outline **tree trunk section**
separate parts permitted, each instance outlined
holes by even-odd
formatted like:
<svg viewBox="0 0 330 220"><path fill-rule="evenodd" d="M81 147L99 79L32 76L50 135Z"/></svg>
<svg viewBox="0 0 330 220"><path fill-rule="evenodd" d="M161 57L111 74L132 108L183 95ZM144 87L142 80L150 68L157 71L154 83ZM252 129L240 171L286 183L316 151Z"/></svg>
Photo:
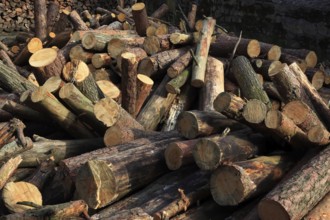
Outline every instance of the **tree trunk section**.
<svg viewBox="0 0 330 220"><path fill-rule="evenodd" d="M35 29L36 37L43 41L46 39L47 35L47 7L46 0L35 0L34 3L34 9L35 25Z"/></svg>

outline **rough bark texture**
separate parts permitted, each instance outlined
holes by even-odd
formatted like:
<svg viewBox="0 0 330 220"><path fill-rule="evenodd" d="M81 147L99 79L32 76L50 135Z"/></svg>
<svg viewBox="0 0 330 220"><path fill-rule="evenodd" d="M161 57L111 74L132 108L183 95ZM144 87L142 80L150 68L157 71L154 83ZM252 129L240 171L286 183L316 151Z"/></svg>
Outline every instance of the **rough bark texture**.
<svg viewBox="0 0 330 220"><path fill-rule="evenodd" d="M35 25L35 29L36 37L37 37L42 41L44 41L46 39L47 35L47 7L46 0L35 0L34 3L34 7Z"/></svg>

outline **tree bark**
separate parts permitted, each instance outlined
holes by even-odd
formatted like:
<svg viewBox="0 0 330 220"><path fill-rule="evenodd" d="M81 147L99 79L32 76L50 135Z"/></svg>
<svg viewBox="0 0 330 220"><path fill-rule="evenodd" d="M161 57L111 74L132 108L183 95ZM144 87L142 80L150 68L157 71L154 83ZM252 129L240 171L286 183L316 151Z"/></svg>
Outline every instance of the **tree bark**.
<svg viewBox="0 0 330 220"><path fill-rule="evenodd" d="M179 74L179 75L172 79L167 83L165 87L166 87L167 92L173 94L180 94L181 92L180 88L186 83L189 77L190 73L191 72L187 69L183 71Z"/></svg>
<svg viewBox="0 0 330 220"><path fill-rule="evenodd" d="M135 24L137 24L139 25L136 25L136 29L137 33L141 36L146 36L146 30L148 26L148 19L146 7L144 3L134 3L136 4L132 5L132 13Z"/></svg>
<svg viewBox="0 0 330 220"><path fill-rule="evenodd" d="M70 12L69 17L72 24L74 28L74 30L81 30L85 31L89 30L89 29L76 10L74 10Z"/></svg>
<svg viewBox="0 0 330 220"><path fill-rule="evenodd" d="M169 10L169 8L167 4L165 3L163 3L163 4L158 7L160 8L158 8L152 13L150 17L156 18L159 19L163 17Z"/></svg>
<svg viewBox="0 0 330 220"><path fill-rule="evenodd" d="M52 32L58 16L59 15L60 7L59 3L56 1L51 1L48 3L47 14L47 33L48 33Z"/></svg>
<svg viewBox="0 0 330 220"><path fill-rule="evenodd" d="M260 42L260 56L263 56L268 60L274 61L278 61L280 59L281 55L281 50L282 50L279 46L262 42Z"/></svg>
<svg viewBox="0 0 330 220"><path fill-rule="evenodd" d="M0 171L0 190L1 190L9 179L14 173L18 167L19 165L22 161L22 157L20 155L14 158L9 159L6 163L1 166Z"/></svg>
<svg viewBox="0 0 330 220"><path fill-rule="evenodd" d="M50 157L49 159L41 161L39 165L33 174L26 179L24 180L36 186L41 192L46 182L50 180L53 176L55 171L55 165L54 158L52 158Z"/></svg>
<svg viewBox="0 0 330 220"><path fill-rule="evenodd" d="M149 77L143 74L137 74L137 83L136 88L137 86L136 99L136 103L134 116L136 117L140 112L141 109L144 103L147 99L151 91L154 84L154 81Z"/></svg>
<svg viewBox="0 0 330 220"><path fill-rule="evenodd" d="M178 76L181 73L188 67L191 62L192 58L191 51L187 51L187 52L176 60L167 70L167 74L169 77L174 78Z"/></svg>
<svg viewBox="0 0 330 220"><path fill-rule="evenodd" d="M81 45L80 44L71 48L69 55L70 59L71 60L78 59L76 60L81 60L83 62L88 63L86 64L91 63L93 55L94 55L93 53L85 51Z"/></svg>
<svg viewBox="0 0 330 220"><path fill-rule="evenodd" d="M35 0L34 3L34 11L35 25L35 29L36 37L43 41L46 39L47 35L47 7L46 0Z"/></svg>
<svg viewBox="0 0 330 220"><path fill-rule="evenodd" d="M169 39L170 35L166 34L165 35L147 36L144 41L142 46L144 50L145 50L147 54L152 55L165 51L170 49L171 45L170 41Z"/></svg>
<svg viewBox="0 0 330 220"><path fill-rule="evenodd" d="M316 65L318 60L317 55L314 51L303 49L283 49L283 52L299 58L304 60L306 62L307 66L307 67L314 68Z"/></svg>
<svg viewBox="0 0 330 220"><path fill-rule="evenodd" d="M242 119L242 114L244 107L246 103L241 97L237 96L232 93L226 92L221 92L216 98L213 103L214 107L214 109L218 112L223 114L230 118L232 118L238 120Z"/></svg>
<svg viewBox="0 0 330 220"><path fill-rule="evenodd" d="M141 60L147 57L147 54L142 48L138 47L129 48L131 47L124 49L121 53L128 52L135 54L137 61L140 62L140 60ZM117 69L118 67L121 72L121 57L120 55L116 57L117 65Z"/></svg>
<svg viewBox="0 0 330 220"><path fill-rule="evenodd" d="M40 38L34 37L35 38L31 38L27 44L14 59L14 64L18 65L22 65L27 64L29 59L31 55L32 54L39 50L43 48L42 42Z"/></svg>
<svg viewBox="0 0 330 220"><path fill-rule="evenodd" d="M130 37L132 38L126 37L128 38L114 38L110 40L107 46L107 51L111 56L115 58L119 56L125 49L130 48L134 48L138 47L142 49L142 46L145 40L145 38L143 37Z"/></svg>
<svg viewBox="0 0 330 220"><path fill-rule="evenodd" d="M329 176L330 175L329 170L330 147L328 146L316 156L298 170L289 178L278 185L262 199L258 206L258 212L261 219L288 219L297 220L302 218L306 214L330 191Z"/></svg>

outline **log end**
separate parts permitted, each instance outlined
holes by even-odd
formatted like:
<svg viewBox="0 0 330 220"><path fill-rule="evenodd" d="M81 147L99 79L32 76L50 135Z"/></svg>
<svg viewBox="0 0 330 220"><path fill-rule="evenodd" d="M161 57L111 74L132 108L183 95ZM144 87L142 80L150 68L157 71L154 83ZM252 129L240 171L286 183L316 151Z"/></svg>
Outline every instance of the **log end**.
<svg viewBox="0 0 330 220"><path fill-rule="evenodd" d="M118 104L113 100L110 98L105 98L101 100L94 105L94 113L97 119L104 123L105 126L109 127L113 125L117 122L119 116L120 108Z"/></svg>
<svg viewBox="0 0 330 220"><path fill-rule="evenodd" d="M39 50L32 55L29 60L29 64L33 67L43 67L48 65L54 62L57 56L57 51L52 48L47 48Z"/></svg>
<svg viewBox="0 0 330 220"><path fill-rule="evenodd" d="M306 56L305 59L306 62L308 67L314 68L316 65L318 60L317 55L314 51L310 51Z"/></svg>
<svg viewBox="0 0 330 220"><path fill-rule="evenodd" d="M154 71L154 64L150 58L148 57L143 59L142 59L139 64L138 67L138 72L139 74L143 74L149 76L151 76Z"/></svg>
<svg viewBox="0 0 330 220"><path fill-rule="evenodd" d="M43 47L42 41L38 38L32 38L27 45L27 48L30 53L34 53L42 49Z"/></svg>
<svg viewBox="0 0 330 220"><path fill-rule="evenodd" d="M140 2L141 3L136 3L133 5L131 7L133 11L140 11L145 9L145 4Z"/></svg>
<svg viewBox="0 0 330 220"><path fill-rule="evenodd" d="M83 165L79 171L76 178L75 186L80 199L82 199L87 203L90 208L96 209L101 208L110 203L116 196L117 184L111 171L110 170L108 165L103 161L94 160L90 160Z"/></svg>
<svg viewBox="0 0 330 220"><path fill-rule="evenodd" d="M121 92L119 88L114 84L111 81L107 80L98 80L96 83L102 92L105 96L113 99L116 100L120 97Z"/></svg>
<svg viewBox="0 0 330 220"><path fill-rule="evenodd" d="M167 167L171 170L175 170L179 169L182 165L182 160L184 153L182 149L174 143L171 143L166 149L164 155L165 153L165 159Z"/></svg>
<svg viewBox="0 0 330 220"><path fill-rule="evenodd" d="M192 112L190 112L184 111L186 112L182 112L178 117L177 124L177 129L181 135L182 134L185 138L191 139L193 139L195 138L199 135L198 130L199 130L198 125L198 120Z"/></svg>
<svg viewBox="0 0 330 220"><path fill-rule="evenodd" d="M266 117L267 111L267 107L264 103L259 100L255 99L250 99L244 107L243 112L242 114L245 120L251 123L256 124L263 122Z"/></svg>
<svg viewBox="0 0 330 220"><path fill-rule="evenodd" d="M222 154L221 150L216 143L211 140L206 139L203 138L198 141L195 146L193 150L193 156L196 163L198 167L202 170L213 170L217 168L221 160Z"/></svg>
<svg viewBox="0 0 330 220"><path fill-rule="evenodd" d="M127 47L127 45L123 40L116 38L112 38L108 43L107 50L109 55L110 53L111 57L115 58L121 54L123 50Z"/></svg>
<svg viewBox="0 0 330 220"><path fill-rule="evenodd" d="M231 103L232 98L230 94L226 92L222 92L216 97L213 103L213 106L215 110L221 113L229 107Z"/></svg>
<svg viewBox="0 0 330 220"><path fill-rule="evenodd" d="M273 129L277 129L279 127L282 120L282 116L280 112L276 110L272 110L268 112L267 113L265 120L265 123L266 127Z"/></svg>
<svg viewBox="0 0 330 220"><path fill-rule="evenodd" d="M320 125L318 125L313 127L308 131L307 135L310 142L315 143L321 145L325 145L329 144L330 140L330 135L328 131L322 126Z"/></svg>
<svg viewBox="0 0 330 220"><path fill-rule="evenodd" d="M267 59L269 60L278 61L280 59L281 55L281 48L279 46L275 45L271 47L267 54Z"/></svg>
<svg viewBox="0 0 330 220"><path fill-rule="evenodd" d="M94 48L94 47L97 42L97 40L94 34L92 33L86 33L82 38L81 40L82 44L85 49L90 49Z"/></svg>
<svg viewBox="0 0 330 220"><path fill-rule="evenodd" d="M281 204L275 201L268 199L264 199L260 201L258 207L258 214L260 218L260 219L267 220L279 219L284 220L289 220L290 218L290 217L284 208Z"/></svg>
<svg viewBox="0 0 330 220"><path fill-rule="evenodd" d="M261 51L260 44L258 40L251 40L248 44L247 49L247 53L249 57L254 58L258 57L259 56Z"/></svg>
<svg viewBox="0 0 330 220"><path fill-rule="evenodd" d="M205 84L204 80L200 79L193 79L192 81L191 79L191 84L193 87L200 88L204 86Z"/></svg>

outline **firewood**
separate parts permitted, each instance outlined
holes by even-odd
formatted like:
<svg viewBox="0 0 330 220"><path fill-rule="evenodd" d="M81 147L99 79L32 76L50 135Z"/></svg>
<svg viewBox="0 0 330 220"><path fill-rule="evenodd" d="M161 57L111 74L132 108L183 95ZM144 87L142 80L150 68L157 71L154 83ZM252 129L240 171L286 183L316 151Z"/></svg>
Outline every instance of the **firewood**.
<svg viewBox="0 0 330 220"><path fill-rule="evenodd" d="M260 56L266 56L264 57L268 60L274 61L278 61L280 59L281 55L281 50L282 50L279 46L262 42L260 42Z"/></svg>
<svg viewBox="0 0 330 220"><path fill-rule="evenodd" d="M139 47L137 47L129 48L131 47L124 49L121 53L129 52L135 54L137 61L138 62L143 59L147 57L148 56L144 49L143 49ZM117 63L117 67L121 72L121 54L119 55L118 55L116 59Z"/></svg>
<svg viewBox="0 0 330 220"><path fill-rule="evenodd" d="M48 42L46 43L45 47L49 47L58 46L56 47L61 48L65 46L69 41L71 37L71 30L67 30L69 31L66 31L56 34L56 36Z"/></svg>
<svg viewBox="0 0 330 220"><path fill-rule="evenodd" d="M242 118L242 115L243 109L246 104L246 103L241 97L237 96L232 93L224 92L223 92L218 95L214 101L213 106L214 104L214 109L218 112L222 113L228 117L231 118L236 119L238 120Z"/></svg>
<svg viewBox="0 0 330 220"><path fill-rule="evenodd" d="M142 37L134 37L132 38L114 38L109 41L107 45L107 51L111 56L115 58L119 56L126 48L131 47L142 47L143 41L144 43L144 38Z"/></svg>
<svg viewBox="0 0 330 220"><path fill-rule="evenodd" d="M254 58L251 62L253 67L255 71L256 72L262 74L265 80L270 81L271 81L271 77L270 79L269 74L274 70L272 69L278 68L281 64L281 62L277 60L273 61L274 60L255 59Z"/></svg>
<svg viewBox="0 0 330 220"><path fill-rule="evenodd" d="M57 57L57 51L51 48L46 48L44 49L39 50L32 55L29 60L29 64L33 67L37 68L38 72L37 78L39 82L43 83L55 73L48 71L52 69L51 65L54 65L54 62Z"/></svg>
<svg viewBox="0 0 330 220"><path fill-rule="evenodd" d="M165 87L169 80L169 76L165 76L146 104L144 106L137 117L137 119L146 130L156 130L157 127L171 106L176 96L176 94L168 94Z"/></svg>
<svg viewBox="0 0 330 220"><path fill-rule="evenodd" d="M199 32L202 30L203 25L203 21L204 20L200 19L195 22L195 26L194 26L196 31Z"/></svg>
<svg viewBox="0 0 330 220"><path fill-rule="evenodd" d="M260 201L259 197L255 198L257 199L254 199L247 204L241 207L232 213L228 218L228 219L237 220L242 219L246 220L250 220L259 219L257 207L259 201Z"/></svg>
<svg viewBox="0 0 330 220"><path fill-rule="evenodd" d="M296 150L304 150L304 148L313 146L313 144L309 141L306 133L294 123L294 121L281 112L277 110L271 110L267 112L267 115L265 119L265 126L271 129L274 129L277 135L284 139Z"/></svg>
<svg viewBox="0 0 330 220"><path fill-rule="evenodd" d="M47 33L53 31L54 26L56 22L58 15L59 15L60 7L59 3L56 1L51 1L48 3L47 14Z"/></svg>
<svg viewBox="0 0 330 220"><path fill-rule="evenodd" d="M267 152L266 143L266 139L262 135L256 134L252 134L252 132L248 130L249 131L239 131L225 136L223 135L216 135L199 139L195 145L193 149L193 156L196 163L199 168L203 170L214 170L220 165L224 163L228 163L232 162L245 160L253 157L260 154Z"/></svg>
<svg viewBox="0 0 330 220"><path fill-rule="evenodd" d="M92 50L100 52L105 52L106 50L107 43L109 39L105 38L104 39L102 35L94 35L96 34L89 32L91 33L86 33L82 38L81 40L82 44L83 47L88 50Z"/></svg>
<svg viewBox="0 0 330 220"><path fill-rule="evenodd" d="M317 114L321 116L320 117L327 127L329 130L330 114L329 108L326 103L324 103L322 99L314 87L311 85L306 76L300 69L296 63L294 63L289 66L290 68L296 76L298 80L299 81L309 97L315 109Z"/></svg>
<svg viewBox="0 0 330 220"><path fill-rule="evenodd" d="M291 65L292 63L296 63L300 68L303 72L305 72L307 68L307 64L306 61L295 56L288 54L282 53L281 56L280 61L284 63L287 63L287 65Z"/></svg>
<svg viewBox="0 0 330 220"><path fill-rule="evenodd" d="M315 52L310 50L302 49L288 49L284 48L283 51L283 52L297 57L306 61L307 67L314 68L316 66L317 62L317 56Z"/></svg>
<svg viewBox="0 0 330 220"><path fill-rule="evenodd" d="M58 34L64 31L68 25L70 23L69 18L70 11L63 9L65 10L61 10L61 12L59 16L59 18L54 25L53 30L54 33L57 34Z"/></svg>
<svg viewBox="0 0 330 220"><path fill-rule="evenodd" d="M141 74L137 74L137 83L136 88L137 86L136 97L136 103L134 116L137 116L139 113L144 103L148 97L151 91L154 84L154 81L149 77L145 75Z"/></svg>
<svg viewBox="0 0 330 220"><path fill-rule="evenodd" d="M71 83L68 83L65 85L60 89L59 96L76 114L80 115L79 118L83 121L84 121L97 131L100 135L103 135L106 129L102 122L101 122L95 117L94 113L93 102L91 101L85 96Z"/></svg>
<svg viewBox="0 0 330 220"><path fill-rule="evenodd" d="M120 123L126 125L127 127L139 129L143 129L143 126L135 120L132 116L113 100L110 98L104 98L97 102L94 106L94 113L97 119L101 121L108 127L112 126L116 123Z"/></svg>
<svg viewBox="0 0 330 220"><path fill-rule="evenodd" d="M174 49L161 52L145 58L140 61L138 68L138 72L146 75L151 77L151 78L163 75L163 73L166 69L172 63L177 59L188 51L188 48L180 48L178 49Z"/></svg>
<svg viewBox="0 0 330 220"><path fill-rule="evenodd" d="M174 33L173 32L170 36L170 42L175 45L180 45L191 44L195 42L196 41L197 43L197 40L194 34L190 33L191 34ZM198 37L199 39L199 36Z"/></svg>
<svg viewBox="0 0 330 220"><path fill-rule="evenodd" d="M200 110L205 111L214 111L213 103L218 94L225 91L224 90L224 66L222 62L212 57L208 57L207 62L205 77L205 85L200 91Z"/></svg>
<svg viewBox="0 0 330 220"><path fill-rule="evenodd" d="M8 182L18 182L23 180L32 174L35 170L35 168L17 168L14 172L12 176L8 179Z"/></svg>
<svg viewBox="0 0 330 220"><path fill-rule="evenodd" d="M76 116L64 106L60 103L58 99L50 93L46 91L42 88L37 88L31 95L31 100L35 103L37 103L46 109L52 118L70 134L76 137L94 137L94 133L93 135L80 121L78 121Z"/></svg>
<svg viewBox="0 0 330 220"><path fill-rule="evenodd" d="M191 9L188 14L188 25L191 30L193 30L194 29L196 16L197 10L197 4L192 3L191 5Z"/></svg>
<svg viewBox="0 0 330 220"><path fill-rule="evenodd" d="M83 62L88 63L86 64L91 63L92 58L94 54L90 52L85 51L81 45L77 45L73 47L72 47L69 55L71 60L78 59L76 60L81 60Z"/></svg>
<svg viewBox="0 0 330 220"><path fill-rule="evenodd" d="M165 24L160 24L156 29L154 34L157 36L165 35L169 34L168 26Z"/></svg>
<svg viewBox="0 0 330 220"><path fill-rule="evenodd" d="M81 30L85 31L89 30L89 29L80 16L76 10L74 10L70 12L69 17L71 22L74 27L75 30Z"/></svg>
<svg viewBox="0 0 330 220"><path fill-rule="evenodd" d="M25 219L44 219L48 218L61 219L83 219L79 217L82 215L85 216L87 219L88 215L88 207L86 203L82 200L77 200L75 201L71 201L66 203L53 205L48 205L29 210L27 210L21 213L17 213L4 216L3 217L4 220Z"/></svg>
<svg viewBox="0 0 330 220"><path fill-rule="evenodd" d="M316 144L321 145L326 145L330 143L330 133L325 129L323 125L317 125L313 127L307 132L308 140Z"/></svg>
<svg viewBox="0 0 330 220"><path fill-rule="evenodd" d="M42 204L42 196L40 192L37 187L30 183L21 181L22 182L10 182L5 185L3 189L2 198L5 204L5 205L11 212L16 213L21 213L29 209L33 209L33 207L24 205L17 204L17 202L31 202L34 204L41 206Z"/></svg>
<svg viewBox="0 0 330 220"><path fill-rule="evenodd" d="M163 3L163 4L158 7L160 8L158 8L152 13L150 17L157 18L158 18L158 19L163 17L169 10L169 8L167 4L165 3Z"/></svg>
<svg viewBox="0 0 330 220"><path fill-rule="evenodd" d="M178 171L169 173L158 179L154 182L149 185L144 189L120 201L115 204L108 207L102 210L98 213L91 217L97 219L107 218L117 212L117 210L130 209L135 207L139 207L149 214L152 215L158 211L165 206L175 201L179 197L178 188L182 189L185 193L189 193L197 189L207 182L209 176L206 172L197 171L194 167L190 166L182 169ZM159 199L159 193L166 195Z"/></svg>
<svg viewBox="0 0 330 220"><path fill-rule="evenodd" d="M308 68L305 73L307 76L307 77L316 90L317 90L321 89L324 83L325 79L325 75L324 71L321 70L316 68L310 69L312 68Z"/></svg>
<svg viewBox="0 0 330 220"><path fill-rule="evenodd" d="M27 63L31 55L32 54L43 48L42 43L42 41L38 38L31 38L27 44L26 47L24 47L16 57L14 61L15 64L18 65L23 65Z"/></svg>
<svg viewBox="0 0 330 220"><path fill-rule="evenodd" d="M75 41L76 42L82 40L83 37L87 34L92 34L96 37L100 39L102 39L106 42L113 38L120 38L124 36L127 37L131 37L138 36L136 32L137 31L129 30L123 30L101 29L94 29L96 30L82 31L76 31L72 34L71 41Z"/></svg>
<svg viewBox="0 0 330 220"><path fill-rule="evenodd" d="M216 22L215 19L209 17L203 21L203 27L201 31L201 35L196 47L195 56L196 56L196 60L197 61L193 62L192 73L191 84L195 87L200 87L204 86L205 82L205 74L207 62L208 55L211 42L211 40L215 25Z"/></svg>
<svg viewBox="0 0 330 220"><path fill-rule="evenodd" d="M99 27L100 25L98 21L92 16L88 10L84 10L81 14L82 14L83 18L87 20L88 21L90 25L89 26L90 28L94 28L94 29Z"/></svg>
<svg viewBox="0 0 330 220"><path fill-rule="evenodd" d="M24 139L24 143L20 140L17 139L1 147L0 152L0 161L4 162L5 161L9 160L9 159L18 155L32 148L33 144L31 139L27 137L23 137Z"/></svg>
<svg viewBox="0 0 330 220"><path fill-rule="evenodd" d="M136 109L135 111L136 104L137 90L137 69L138 63L134 54L132 53L127 52L122 54L121 55L122 59L121 60L121 67L122 79L121 83L122 99L122 107L130 114L134 116L135 116Z"/></svg>
<svg viewBox="0 0 330 220"><path fill-rule="evenodd" d="M22 160L21 156L20 155L14 158L9 159L6 163L1 166L0 171L0 189L2 189L5 185L6 183L9 179L14 173L18 167Z"/></svg>
<svg viewBox="0 0 330 220"><path fill-rule="evenodd" d="M211 193L215 201L220 205L236 205L246 200L257 196L270 190L284 175L291 167L293 163L291 158L284 156L271 156L267 157L263 156L264 157L258 157L254 159L238 162L231 164L225 164L217 168L215 172L213 172L210 182Z"/></svg>
<svg viewBox="0 0 330 220"><path fill-rule="evenodd" d="M123 23L119 21L115 21L111 22L108 26L107 24L106 29L118 30L122 30L124 29L123 27Z"/></svg>
<svg viewBox="0 0 330 220"><path fill-rule="evenodd" d="M1 40L0 42L0 49L5 51L10 57L14 57L14 55L10 50L6 44L4 44ZM25 42L27 41L22 41Z"/></svg>
<svg viewBox="0 0 330 220"><path fill-rule="evenodd" d="M117 86L110 81L108 80L100 80L96 81L96 83L98 86L100 90L101 90L105 97L108 97L113 99L117 101L119 98L121 94L121 92Z"/></svg>
<svg viewBox="0 0 330 220"><path fill-rule="evenodd" d="M176 77L181 73L188 67L191 62L192 58L191 52L189 51L187 51L187 52L176 60L167 70L167 75L172 78Z"/></svg>
<svg viewBox="0 0 330 220"><path fill-rule="evenodd" d="M155 26L151 25L146 29L146 36L148 37L155 36L155 33L157 28Z"/></svg>
<svg viewBox="0 0 330 220"><path fill-rule="evenodd" d="M224 116L218 112L206 111L201 111L193 110L191 111L186 111L181 113L178 118L177 123L177 131L185 137L189 139L193 139L197 137L206 136L220 132L222 132L225 128L229 127L231 130L235 130L243 128L245 126L239 123L234 120L228 119Z"/></svg>
<svg viewBox="0 0 330 220"><path fill-rule="evenodd" d="M329 165L330 147L328 146L317 155L310 160L289 178L278 185L265 196L260 202L258 206L258 212L261 219L291 219L295 220L300 219L312 209L330 190L330 185L328 184L329 170ZM272 213L270 218L270 212Z"/></svg>
<svg viewBox="0 0 330 220"><path fill-rule="evenodd" d="M250 123L254 124L258 124L262 122L263 122L266 117L267 111L267 107L264 103L257 99L251 99L247 101L243 109L242 115L245 120Z"/></svg>
<svg viewBox="0 0 330 220"><path fill-rule="evenodd" d="M70 62L66 63L63 69L62 77L67 81L73 81L77 88L89 99L94 103L100 100L101 96L98 89L97 85L93 76L90 72L89 68L88 68L87 64L82 61L78 60L73 60Z"/></svg>
<svg viewBox="0 0 330 220"><path fill-rule="evenodd" d="M327 193L319 203L303 218L306 219L320 219L325 218L325 219L329 217L330 215L330 206L329 208L330 200L330 193Z"/></svg>
<svg viewBox="0 0 330 220"><path fill-rule="evenodd" d="M40 140L33 142L33 148L26 151L21 154L23 160L21 164L22 167L37 167L41 160L47 160L50 156L54 156L55 163L59 163L62 160L101 148L105 146L102 138L93 138L89 139L67 140Z"/></svg>
<svg viewBox="0 0 330 220"><path fill-rule="evenodd" d="M122 219L133 220L152 220L153 218L148 214L141 209L141 208L138 207L127 210L122 210L110 216L107 216L107 219L110 220L118 220Z"/></svg>
<svg viewBox="0 0 330 220"><path fill-rule="evenodd" d="M50 180L50 179L53 175L55 171L55 165L54 158L50 157L49 159L41 161L40 165L38 167L32 175L25 179L25 181L30 183L34 185L41 191L42 191L43 187L46 182Z"/></svg>
<svg viewBox="0 0 330 220"><path fill-rule="evenodd" d="M35 29L36 37L43 41L46 39L47 35L47 5L46 0L37 0L35 1L34 2L34 13L35 25Z"/></svg>
<svg viewBox="0 0 330 220"><path fill-rule="evenodd" d="M123 197L132 191L145 185L154 180L166 171L166 169L163 165L163 152L169 143L175 141L182 139L180 138L172 138L167 140L121 152L115 155L104 155L96 160L90 160L81 167L76 178L75 184L79 197L84 199L91 208L98 209ZM142 169L149 169L148 175L138 175L138 170ZM140 161L142 157L146 161L141 165ZM88 191L85 190L88 185L88 187L95 186ZM125 179L130 181L118 181L119 179L123 180ZM112 164L111 168L108 164ZM102 176L102 179L97 177ZM154 169L150 169L151 166Z"/></svg>
<svg viewBox="0 0 330 220"><path fill-rule="evenodd" d="M284 103L280 94L273 82L266 81L265 83L264 81L263 88L266 92L270 99L279 101L279 103L280 101L283 105ZM273 103L271 104L273 105ZM271 107L273 108L273 106Z"/></svg>
<svg viewBox="0 0 330 220"><path fill-rule="evenodd" d="M136 25L136 29L137 33L141 36L145 36L146 34L146 30L148 26L148 19L147 14L146 7L144 3L134 3L136 4L132 5L132 13L135 24L137 24L139 25Z"/></svg>
<svg viewBox="0 0 330 220"><path fill-rule="evenodd" d="M225 56L232 53L237 42L238 42L239 38L230 36L222 34L217 36L216 41L210 45L210 50L209 54L216 57L219 56ZM261 50L259 41L252 39L241 38L240 42L236 50L236 55L243 55L249 57L254 58L259 56Z"/></svg>
<svg viewBox="0 0 330 220"><path fill-rule="evenodd" d="M96 68L100 68L108 66L111 64L111 57L106 53L97 53L93 55L91 61L94 67Z"/></svg>
<svg viewBox="0 0 330 220"><path fill-rule="evenodd" d="M180 94L181 90L180 89L187 81L190 75L190 71L187 69L183 71L179 74L179 75L172 79L167 83L165 87L168 93L175 94Z"/></svg>
<svg viewBox="0 0 330 220"><path fill-rule="evenodd" d="M160 52L165 51L170 49L171 44L169 40L170 35L167 34L165 35L149 36L145 37L145 39L142 46L144 50L145 50L147 54L152 55L156 54Z"/></svg>
<svg viewBox="0 0 330 220"><path fill-rule="evenodd" d="M257 99L263 102L269 109L271 103L270 102L269 98L259 82L256 77L256 74L247 58L243 56L237 56L232 62L232 66L231 68L234 75L242 91L243 96L248 99Z"/></svg>
<svg viewBox="0 0 330 220"><path fill-rule="evenodd" d="M54 76L52 77L51 77L45 81L45 83L41 86L47 91L54 94L57 94L60 89L65 85L65 83L61 78L60 76Z"/></svg>
<svg viewBox="0 0 330 220"><path fill-rule="evenodd" d="M0 52L0 59L8 66L14 69L16 69L16 67L14 63L12 61L8 54L5 50L1 49Z"/></svg>

